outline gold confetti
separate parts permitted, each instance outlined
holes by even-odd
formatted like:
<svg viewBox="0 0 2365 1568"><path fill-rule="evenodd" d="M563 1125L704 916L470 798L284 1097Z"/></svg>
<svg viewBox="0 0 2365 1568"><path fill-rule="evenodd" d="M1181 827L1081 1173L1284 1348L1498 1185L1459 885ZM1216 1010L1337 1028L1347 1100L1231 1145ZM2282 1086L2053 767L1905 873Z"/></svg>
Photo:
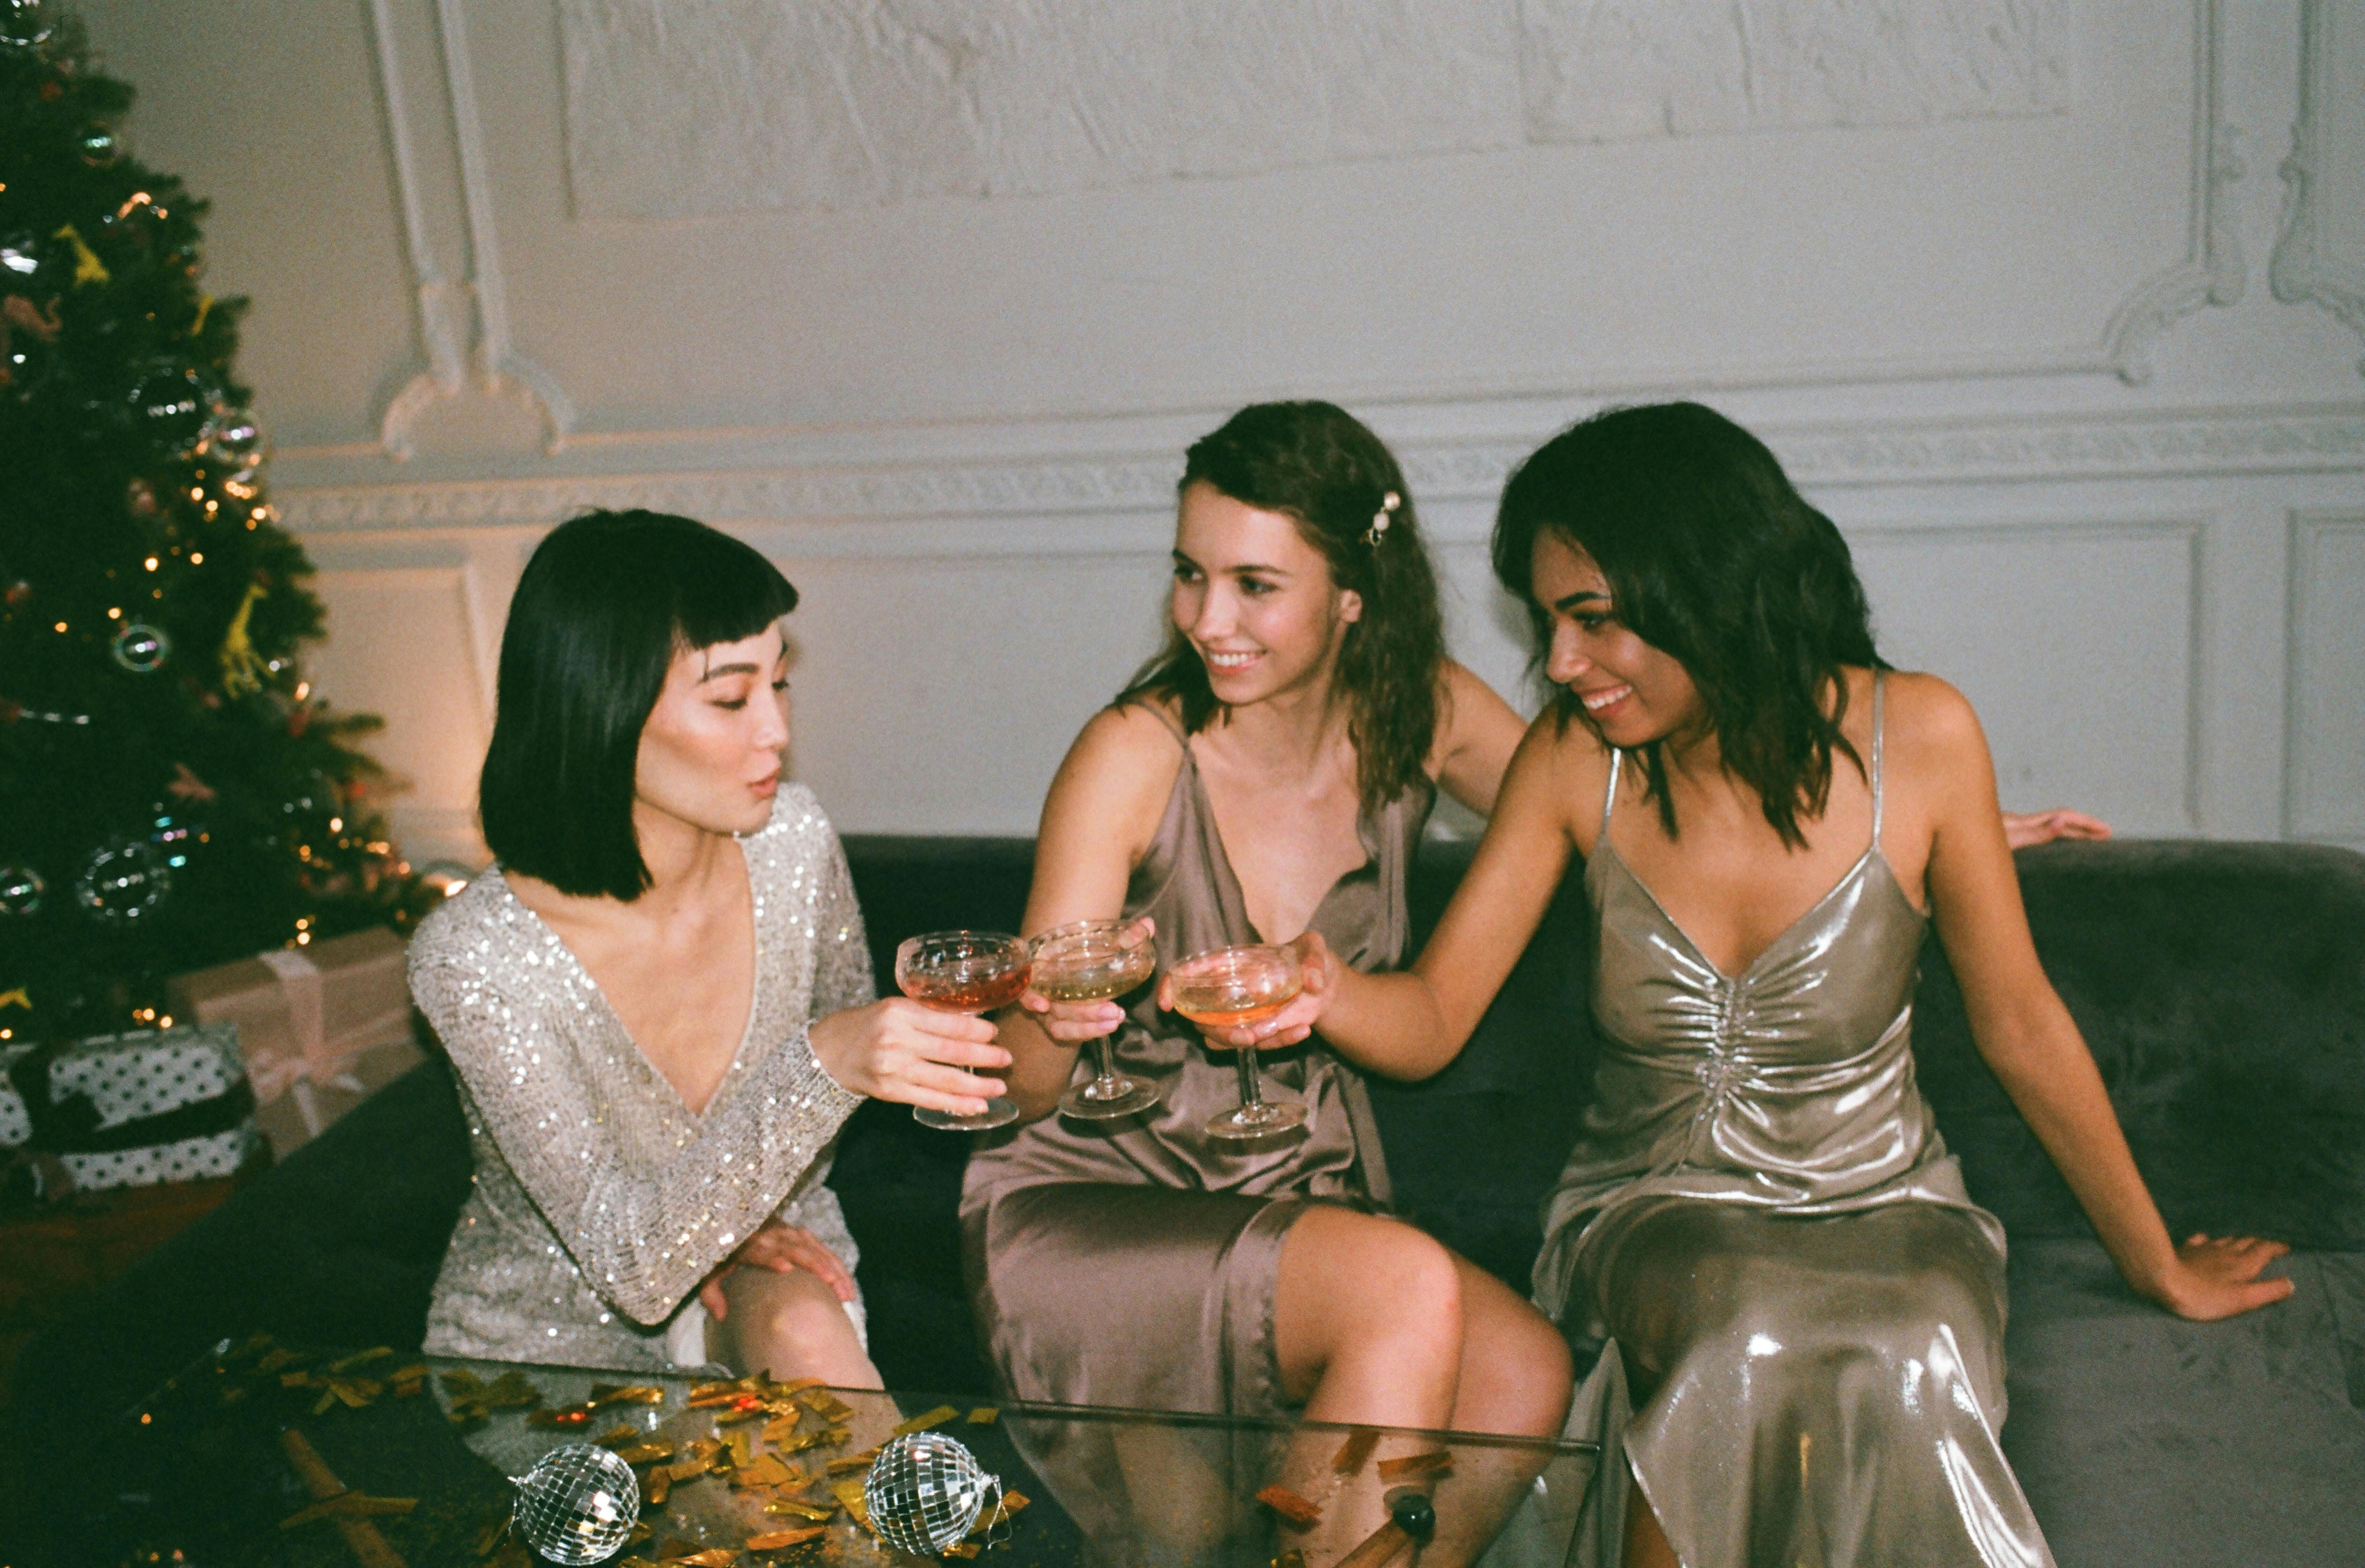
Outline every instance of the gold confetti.
<svg viewBox="0 0 2365 1568"><path fill-rule="evenodd" d="M737 1468L731 1478L731 1484L734 1488L770 1487L785 1484L793 1473L776 1457L768 1455Z"/></svg>
<svg viewBox="0 0 2365 1568"><path fill-rule="evenodd" d="M392 1357L394 1352L390 1347L379 1346L353 1354L331 1364L324 1370L331 1374L342 1373L375 1361Z"/></svg>
<svg viewBox="0 0 2365 1568"><path fill-rule="evenodd" d="M1383 1482L1392 1482L1410 1476L1424 1474L1451 1468L1453 1458L1448 1450L1433 1450L1379 1462L1376 1472Z"/></svg>
<svg viewBox="0 0 2365 1568"><path fill-rule="evenodd" d="M978 1426L986 1426L993 1424L998 1418L999 1413L998 1407L989 1406L980 1406L970 1410L967 1418L968 1424Z"/></svg>
<svg viewBox="0 0 2365 1568"><path fill-rule="evenodd" d="M282 1529L292 1529L322 1518L407 1515L418 1505L414 1497L375 1497L351 1490L314 1503L284 1518L279 1524Z"/></svg>
<svg viewBox="0 0 2365 1568"><path fill-rule="evenodd" d="M750 1551L768 1551L779 1550L813 1540L828 1534L825 1525L806 1528L783 1529L748 1537L745 1542L745 1549Z"/></svg>
<svg viewBox="0 0 2365 1568"><path fill-rule="evenodd" d="M1375 1430L1362 1430L1351 1434L1341 1445L1334 1457L1332 1467L1334 1473L1341 1475L1356 1474L1370 1458L1376 1446L1379 1435Z"/></svg>
<svg viewBox="0 0 2365 1568"><path fill-rule="evenodd" d="M813 1521L826 1521L838 1511L835 1503L825 1506L790 1498L781 1498L767 1504L763 1511L768 1515L801 1518Z"/></svg>
<svg viewBox="0 0 2365 1568"><path fill-rule="evenodd" d="M588 1403L593 1410L618 1404L663 1405L666 1397L663 1388L648 1385L626 1385L593 1384Z"/></svg>
<svg viewBox="0 0 2365 1568"><path fill-rule="evenodd" d="M670 1440L658 1439L651 1441L633 1444L616 1450L618 1457L630 1465L637 1465L669 1459L675 1451L675 1446Z"/></svg>
<svg viewBox="0 0 2365 1568"><path fill-rule="evenodd" d="M1294 1524L1303 1527L1312 1525L1321 1518L1321 1510L1317 1505L1299 1495L1277 1484L1271 1484L1254 1494L1255 1498Z"/></svg>
<svg viewBox="0 0 2365 1568"><path fill-rule="evenodd" d="M931 1429L958 1418L960 1413L956 1406L942 1406L904 1421L892 1429L894 1435L901 1436Z"/></svg>
<svg viewBox="0 0 2365 1568"><path fill-rule="evenodd" d="M840 1504L859 1527L866 1531L873 1531L873 1527L868 1512L863 1484L859 1478L849 1477L832 1483L830 1489Z"/></svg>
<svg viewBox="0 0 2365 1568"><path fill-rule="evenodd" d="M857 1471L867 1470L876 1457L878 1450L870 1449L860 1452L827 1462L826 1473L831 1475L840 1475Z"/></svg>

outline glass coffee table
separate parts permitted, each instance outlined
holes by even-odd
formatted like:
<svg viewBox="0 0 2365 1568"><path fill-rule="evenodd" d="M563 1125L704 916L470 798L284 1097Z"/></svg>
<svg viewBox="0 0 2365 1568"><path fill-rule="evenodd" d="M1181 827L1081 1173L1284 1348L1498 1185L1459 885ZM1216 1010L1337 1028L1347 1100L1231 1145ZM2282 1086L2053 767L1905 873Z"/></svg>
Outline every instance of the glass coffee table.
<svg viewBox="0 0 2365 1568"><path fill-rule="evenodd" d="M1426 1563L1562 1564L1583 1527L1598 1454L1590 1444L1003 1401L465 1361L387 1351L310 1352L260 1338L216 1349L127 1415L95 1473L58 1478L69 1534L95 1562L529 1568L538 1561L509 1525L516 1477L565 1444L602 1444L633 1467L644 1495L637 1528L611 1561L692 1568L857 1568L914 1562L874 1536L860 1503L871 1451L901 1432L931 1430L965 1446L1007 1499L946 1556L1003 1565L1277 1564L1286 1568Z"/></svg>

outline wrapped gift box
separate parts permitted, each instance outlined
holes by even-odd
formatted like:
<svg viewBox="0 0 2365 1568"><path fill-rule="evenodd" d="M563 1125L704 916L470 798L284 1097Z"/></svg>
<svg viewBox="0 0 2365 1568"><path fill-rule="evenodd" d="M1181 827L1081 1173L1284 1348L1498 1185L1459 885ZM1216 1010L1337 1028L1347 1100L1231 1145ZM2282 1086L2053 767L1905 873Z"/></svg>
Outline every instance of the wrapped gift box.
<svg viewBox="0 0 2365 1568"><path fill-rule="evenodd" d="M31 1150L56 1158L79 1190L99 1190L230 1176L256 1156L263 1143L234 1027L196 1026L95 1037L60 1047L27 1045L0 1048L0 1147Z"/></svg>
<svg viewBox="0 0 2365 1568"><path fill-rule="evenodd" d="M374 928L179 976L168 985L175 1016L205 1025L235 1025L263 1131L281 1159L319 1133L371 1092L423 1060L412 1031L403 940L389 930Z"/></svg>

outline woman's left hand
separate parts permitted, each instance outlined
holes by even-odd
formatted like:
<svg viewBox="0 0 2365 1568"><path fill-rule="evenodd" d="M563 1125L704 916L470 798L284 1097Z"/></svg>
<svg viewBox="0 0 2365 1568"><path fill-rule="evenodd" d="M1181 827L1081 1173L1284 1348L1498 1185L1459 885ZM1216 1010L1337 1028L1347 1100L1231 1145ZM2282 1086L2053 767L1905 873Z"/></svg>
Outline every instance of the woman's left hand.
<svg viewBox="0 0 2365 1568"><path fill-rule="evenodd" d="M2248 1238L2214 1238L2195 1232L2177 1250L2177 1270L2158 1293L2161 1304L2180 1316L2198 1322L2225 1318L2288 1298L2297 1287L2290 1278L2259 1278L2263 1269L2290 1251L2288 1243Z"/></svg>
<svg viewBox="0 0 2365 1568"><path fill-rule="evenodd" d="M700 1299L712 1319L720 1323L727 1316L727 1304L723 1287L723 1279L736 1267L759 1267L784 1273L801 1269L824 1281L840 1301L852 1301L857 1294L853 1277L835 1252L808 1230L776 1220L768 1220L710 1275L700 1290Z"/></svg>

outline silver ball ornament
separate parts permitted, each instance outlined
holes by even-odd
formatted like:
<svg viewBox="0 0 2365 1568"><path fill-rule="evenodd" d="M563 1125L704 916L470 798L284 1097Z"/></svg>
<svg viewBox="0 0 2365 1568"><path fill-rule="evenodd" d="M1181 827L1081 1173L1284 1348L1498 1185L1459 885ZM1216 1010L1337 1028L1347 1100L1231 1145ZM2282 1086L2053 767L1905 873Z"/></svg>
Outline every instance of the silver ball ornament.
<svg viewBox="0 0 2365 1568"><path fill-rule="evenodd" d="M74 884L77 902L91 917L111 925L130 925L162 903L171 891L172 877L165 850L144 839L118 839L93 851Z"/></svg>
<svg viewBox="0 0 2365 1568"><path fill-rule="evenodd" d="M556 1448L538 1460L524 1476L511 1478L518 1490L512 1516L517 1531L531 1550L550 1562L568 1566L604 1562L622 1546L637 1519L641 1499L639 1483L630 1465L611 1451L587 1443Z"/></svg>
<svg viewBox="0 0 2365 1568"><path fill-rule="evenodd" d="M10 866L0 868L0 916L28 916L39 911L46 890L45 881L35 869L28 866Z"/></svg>
<svg viewBox="0 0 2365 1568"><path fill-rule="evenodd" d="M163 631L144 622L133 622L124 627L110 642L109 649L112 658L122 669L136 674L151 674L163 666L171 653L171 641Z"/></svg>
<svg viewBox="0 0 2365 1568"><path fill-rule="evenodd" d="M998 1506L1002 1490L999 1478L984 1473L970 1451L958 1440L936 1432L917 1432L893 1439L881 1448L865 1480L864 1499L874 1531L887 1544L915 1555L936 1555L961 1541L972 1529L991 1494Z"/></svg>

